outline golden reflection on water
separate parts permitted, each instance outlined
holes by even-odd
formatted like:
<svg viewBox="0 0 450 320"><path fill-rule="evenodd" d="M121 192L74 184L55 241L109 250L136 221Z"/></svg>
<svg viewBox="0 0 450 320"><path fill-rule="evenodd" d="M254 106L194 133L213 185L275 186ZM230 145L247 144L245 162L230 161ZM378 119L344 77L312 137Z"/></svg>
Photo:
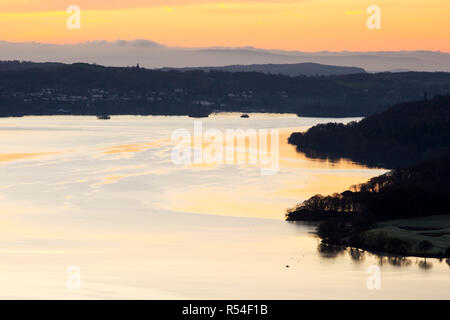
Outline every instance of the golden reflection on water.
<svg viewBox="0 0 450 320"><path fill-rule="evenodd" d="M381 170L367 170L365 166L343 159L335 162L308 158L302 153L297 152L295 146L287 143L288 138L292 132L305 130L303 128L284 128L279 130L279 157L280 173L264 178L259 175L255 178L262 181L247 183L243 180L239 185L210 186L198 185L193 181L187 183L183 189L166 189L163 195L162 207L172 211L232 216L283 219L285 210L290 207L316 194L328 194L345 191L352 185L363 182L374 176L376 172L385 172ZM146 165L111 167L103 171L106 175L98 182L90 185L95 188L118 183L123 179L145 176L168 174L174 169L164 168L146 169ZM149 149L155 149L165 144L176 144L168 139L161 139L149 142L126 144L107 147L102 153L107 155L122 154L129 158L133 153L140 153ZM250 144L248 136L245 140L245 150L240 149L235 140L233 151L235 161L240 155L244 154L246 162L242 164L231 164L239 167L243 170L250 170L259 164L248 164L250 153L259 151L250 149ZM182 165L183 170L213 170L222 166L230 166L230 164L201 162ZM225 152L226 142L222 140L221 145L214 141L202 141L201 145L204 150L212 145L223 147ZM189 146L192 154L195 146L194 136L190 141L185 142L184 146ZM267 150L271 150L271 142L269 136ZM135 170L135 172L122 172L127 170ZM109 174L116 171L118 174Z"/></svg>
<svg viewBox="0 0 450 320"><path fill-rule="evenodd" d="M15 144L10 143L11 135L0 135L0 142L4 144L0 198L1 214L0 233L2 262L0 266L1 298L109 298L262 299L366 298L370 299L409 298L448 298L449 276L447 263L429 259L426 265L419 259L416 264L388 258L381 259L354 251L347 254L317 249L317 239L309 233L312 228L282 221L285 209L316 193L325 194L342 191L352 184L362 182L384 171L371 169L346 161L332 162L309 159L286 143L289 133L306 129L293 127L280 130L280 172L271 176L262 176L254 165L177 166L170 161L170 129L161 134L160 129L175 121L174 128L192 125L192 119L127 118L121 117L105 123L95 119L39 117L31 119L1 119L12 126L34 124L36 129L12 132ZM371 291L366 288L366 268L373 264L381 264L383 275L383 290ZM65 286L67 278L66 268L71 265L81 266L83 283L79 291L69 291ZM62 155L54 161L38 161L44 156L51 157L59 151ZM15 166L14 160L33 159L31 164ZM48 124L59 127L59 135L47 130ZM68 123L78 130L64 131ZM229 125L240 125L238 119Z"/></svg>
<svg viewBox="0 0 450 320"><path fill-rule="evenodd" d="M307 157L304 153L298 152L294 146L287 143L289 137L293 132L304 131L306 128L283 128L279 130L279 146L278 150L280 161L280 167L289 168L312 169L317 168L352 169L363 169L367 167L347 159L341 159L334 161L323 159L312 159ZM236 159L243 155L245 161L243 165L250 163L249 159L251 154L258 154L259 150L251 148L250 139L245 136L245 149L238 148L238 145L236 141L230 147L226 143L224 138L222 142L202 140L202 147L204 151L209 148L223 150L223 154L231 149L234 154L234 163L237 163ZM220 165L223 163L211 163L207 164L204 160L202 163L193 163L189 166L196 167L208 167ZM271 152L271 143L270 136L267 137L267 156L269 157L273 156ZM194 137L191 140L184 144L184 146L189 146L193 149L195 145Z"/></svg>
<svg viewBox="0 0 450 320"><path fill-rule="evenodd" d="M291 180L285 182L286 187L274 193L276 194L290 197L296 197L299 199L305 199L317 194L321 194L325 195L337 192L342 192L349 189L349 187L355 184L363 182L369 179L372 175L367 173L359 172L343 172L341 173L336 173L332 174L324 173L314 173L304 177L308 179Z"/></svg>
<svg viewBox="0 0 450 320"><path fill-rule="evenodd" d="M280 173L265 178L259 177L261 181L256 184L246 184L243 180L241 185L235 186L233 188L217 186L188 186L182 190L170 190L164 195L166 208L174 211L233 216L284 219L284 210L316 194L330 194L347 190L352 185L366 181L378 173L383 174L385 170L369 170L364 166L348 160L332 161L313 159L308 158L302 153L297 152L295 146L288 144L287 140L292 132L302 130L302 128L285 128L280 130L279 156L280 160ZM206 169L211 170L223 164L201 164L187 165L193 170ZM246 145L245 154L248 162L249 150L249 142L246 138ZM235 144L235 160L242 150L237 149ZM242 168L250 168L256 165L242 164ZM209 144L204 142L204 146Z"/></svg>
<svg viewBox="0 0 450 320"><path fill-rule="evenodd" d="M113 146L104 149L106 149L103 154L113 154L124 153L141 152L151 148L158 148L162 146L162 144L158 141L151 141L153 142L143 143L139 143L123 145Z"/></svg>
<svg viewBox="0 0 450 320"><path fill-rule="evenodd" d="M334 174L310 174L305 172L303 175L290 178L280 179L276 181L264 181L258 186L247 185L239 186L230 189L226 187L213 187L193 186L180 190L169 190L164 196L164 205L167 209L175 211L218 215L263 218L283 219L286 209L316 194L326 195L347 190L352 185L368 180L374 173L361 172Z"/></svg>
<svg viewBox="0 0 450 320"><path fill-rule="evenodd" d="M225 137L220 141L209 141L202 139L200 145L203 151L203 159L205 156L205 152L209 152L210 157L217 160L207 163L205 160L200 163L195 162L193 154L196 147L195 137L183 142L178 143L181 146L190 148L191 156L191 163L186 164L186 168L201 169L211 169L220 166L229 164L243 166L250 166L262 168L268 168L268 166L260 163L261 156L271 159L278 157L280 169L301 169L305 170L312 169L322 169L326 168L331 169L346 170L365 169L368 167L356 163L346 159L342 159L335 161L328 160L307 158L304 153L297 152L295 146L291 145L287 143L288 139L292 132L305 131L305 128L285 128L279 129L279 138L278 149L272 150L272 142L269 134L267 138L267 151L263 152L257 148L260 148L258 141L256 147L251 145L250 138L244 135L244 143L241 147L238 143L236 138L230 146L226 141ZM230 151L234 160L230 163L226 157ZM352 184L362 182L354 179L348 179ZM237 159L245 159L240 164ZM250 160L253 156L254 162ZM274 150L278 155L273 154ZM331 188L334 185L330 184Z"/></svg>
<svg viewBox="0 0 450 320"><path fill-rule="evenodd" d="M162 206L167 209L180 212L186 212L232 216L282 219L285 209L318 193L323 194L329 194L343 191L354 184L363 182L373 176L375 171L371 170L366 171L364 166L345 160L335 162L307 158L303 153L297 152L295 146L287 144L288 138L292 132L304 131L303 126L293 128L282 128L279 132L279 173L265 179L261 177L259 182L244 183L231 187L226 185L213 187L188 183L184 189L166 189L163 195L164 200ZM174 169L167 167L148 168L148 164L140 164L134 165L124 165L110 167L96 172L106 174L90 186L96 189L109 185L119 183L122 179L146 176L170 174ZM156 149L169 145L174 145L170 138L160 138L150 141L114 145L102 148L101 154L108 155L119 155L123 158L128 158L133 155L151 149ZM0 162L9 162L57 154L59 152L37 152L35 153L18 153L0 154ZM232 165L247 170L259 165L248 164L250 154L259 150L249 150L250 142L246 137L244 150L239 149L236 141L233 149L234 159L238 159L240 153L245 155L246 163ZM228 165L214 163L208 164L204 163L186 165L182 168L190 170L213 170L218 167ZM218 143L203 140L201 147L205 148ZM267 149L271 150L271 139L267 136ZM77 182L84 183L90 179L78 179ZM194 147L193 136L189 146ZM223 140L222 148L226 146Z"/></svg>
<svg viewBox="0 0 450 320"><path fill-rule="evenodd" d="M10 162L20 160L29 159L44 156L53 155L58 153L56 152L41 152L39 153L16 153L4 154L0 154L0 163L3 162Z"/></svg>
<svg viewBox="0 0 450 320"><path fill-rule="evenodd" d="M247 187L240 187L230 190L226 188L196 187L189 188L188 190L167 192L164 196L164 206L168 209L172 211L229 216L263 218L281 218L286 205L278 203L273 199L269 199L259 189Z"/></svg>

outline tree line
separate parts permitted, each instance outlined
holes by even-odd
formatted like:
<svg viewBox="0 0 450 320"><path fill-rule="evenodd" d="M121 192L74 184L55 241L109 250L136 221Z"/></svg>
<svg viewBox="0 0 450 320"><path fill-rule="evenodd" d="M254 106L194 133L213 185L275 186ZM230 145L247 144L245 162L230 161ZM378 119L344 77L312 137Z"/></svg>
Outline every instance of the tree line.
<svg viewBox="0 0 450 320"><path fill-rule="evenodd" d="M436 215L445 215L450 214L450 168L450 156L427 161L411 167L394 169L382 175L375 177L364 183L352 186L346 191L326 196L316 195L287 210L286 217L287 221L304 220L321 220L325 217L336 217L348 218L363 217L371 221L376 221Z"/></svg>

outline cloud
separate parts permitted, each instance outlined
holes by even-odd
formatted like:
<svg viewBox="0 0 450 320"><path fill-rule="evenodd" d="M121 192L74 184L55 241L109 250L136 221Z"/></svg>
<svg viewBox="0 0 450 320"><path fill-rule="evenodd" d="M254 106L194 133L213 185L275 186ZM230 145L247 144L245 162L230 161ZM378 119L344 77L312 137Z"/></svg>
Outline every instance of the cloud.
<svg viewBox="0 0 450 320"><path fill-rule="evenodd" d="M147 48L162 48L167 46L161 44L154 41L142 39L128 40L123 40L119 39L114 41L99 40L91 41L87 41L83 43L79 43L78 45L87 47L90 46L94 46L98 47L105 46L126 47Z"/></svg>
<svg viewBox="0 0 450 320"><path fill-rule="evenodd" d="M127 41L127 42L133 46L138 47L147 48L151 48L159 47L163 46L158 43L153 41L140 39L135 39L137 40Z"/></svg>

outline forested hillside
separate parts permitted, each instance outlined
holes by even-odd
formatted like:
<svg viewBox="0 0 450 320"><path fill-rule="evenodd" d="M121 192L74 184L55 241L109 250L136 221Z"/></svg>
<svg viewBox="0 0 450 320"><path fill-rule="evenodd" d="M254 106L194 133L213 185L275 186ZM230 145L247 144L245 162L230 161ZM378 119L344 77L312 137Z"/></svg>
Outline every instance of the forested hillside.
<svg viewBox="0 0 450 320"><path fill-rule="evenodd" d="M431 97L438 94L450 94L450 73L426 73L422 72L361 74L310 77L302 76L293 77L252 72L189 71L185 72L175 71L150 70L137 67L122 68L83 64L62 65L56 64L38 65L22 70L20 65L15 65L15 70L0 71L0 116L40 115L55 114L140 114L145 115L154 114L207 115L212 112L221 111L296 113L302 116L331 117L365 116L384 110L393 104L422 98L425 92Z"/></svg>
<svg viewBox="0 0 450 320"><path fill-rule="evenodd" d="M404 103L394 106L383 112L368 117L358 122L353 122L346 125L334 123L322 124L313 127L304 133L294 133L289 137L289 142L297 146L297 150L305 153L311 157L334 159L343 158L348 158L354 161L376 166L387 167L394 167L410 165L433 157L437 157L450 154L450 95L436 97L428 101L420 101Z"/></svg>

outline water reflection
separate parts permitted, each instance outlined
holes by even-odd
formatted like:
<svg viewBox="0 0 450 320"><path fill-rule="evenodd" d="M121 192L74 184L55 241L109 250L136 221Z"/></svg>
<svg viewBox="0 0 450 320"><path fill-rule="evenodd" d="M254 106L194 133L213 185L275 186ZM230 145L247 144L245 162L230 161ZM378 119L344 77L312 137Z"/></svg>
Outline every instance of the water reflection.
<svg viewBox="0 0 450 320"><path fill-rule="evenodd" d="M339 155L334 154L311 149L303 148L297 145L296 151L303 156L308 157L306 158L322 161L328 163L340 164L341 163L352 163L355 165L363 165L372 168L376 168L387 167L382 165L379 159L374 160L372 156L370 157L362 157L362 156L350 158L351 157L343 157Z"/></svg>
<svg viewBox="0 0 450 320"><path fill-rule="evenodd" d="M363 250L356 248L350 248L349 247L348 252L353 261L358 262L364 261L366 252Z"/></svg>
<svg viewBox="0 0 450 320"><path fill-rule="evenodd" d="M433 266L433 264L431 262L427 261L426 257L424 260L420 260L418 263L419 268L424 270L428 270L432 268Z"/></svg>
<svg viewBox="0 0 450 320"><path fill-rule="evenodd" d="M372 252L357 248L338 245L329 244L323 241L320 241L317 247L317 251L322 258L333 259L344 255L346 252L353 262L361 263L369 256L375 257L379 266L388 265L396 267L408 267L413 264L414 258L396 255L389 255L377 252ZM416 258L415 263L422 270L429 270L433 267L433 263L429 260L436 260L438 259ZM450 258L449 258L444 261L450 266Z"/></svg>
<svg viewBox="0 0 450 320"><path fill-rule="evenodd" d="M318 245L317 249L321 257L326 258L335 258L345 252L345 248L344 246L340 246L328 244L322 241Z"/></svg>
<svg viewBox="0 0 450 320"><path fill-rule="evenodd" d="M53 152L40 152L38 153L16 153L0 154L0 163L3 162L11 162L19 160L29 159L38 157L42 156L53 155L57 153Z"/></svg>
<svg viewBox="0 0 450 320"><path fill-rule="evenodd" d="M198 167L175 166L171 160L171 132L179 128L192 128L193 120L186 117L116 117L105 123L93 117L33 117L17 119L0 119L2 152L13 156L0 157L1 254L2 264L0 298L67 298L160 299L167 298L190 299L298 299L449 298L448 266L431 260L434 265L424 278L416 263L406 273L391 264L404 266L406 259L381 257L353 248L338 248L322 244L316 250L318 238L312 235L313 226L303 223L285 223L283 213L286 208L317 193L327 194L346 189L350 185L362 182L385 171L369 169L346 162L332 163L311 160L298 154L293 146L287 144L287 133L319 123L343 120L288 117L273 118L266 116L245 122L239 117L214 117L204 120L206 126L219 128L222 132L228 128L280 128L280 172L273 176L262 176L256 167L241 165ZM378 260L384 264L383 289L378 293L368 290L366 268ZM82 267L83 285L79 291L68 291L65 286L66 267L74 264ZM25 159L22 155L31 153L40 155Z"/></svg>
<svg viewBox="0 0 450 320"><path fill-rule="evenodd" d="M402 267L411 265L412 262L410 258L399 256L389 256L391 257L387 257L387 260L390 265L395 266Z"/></svg>

